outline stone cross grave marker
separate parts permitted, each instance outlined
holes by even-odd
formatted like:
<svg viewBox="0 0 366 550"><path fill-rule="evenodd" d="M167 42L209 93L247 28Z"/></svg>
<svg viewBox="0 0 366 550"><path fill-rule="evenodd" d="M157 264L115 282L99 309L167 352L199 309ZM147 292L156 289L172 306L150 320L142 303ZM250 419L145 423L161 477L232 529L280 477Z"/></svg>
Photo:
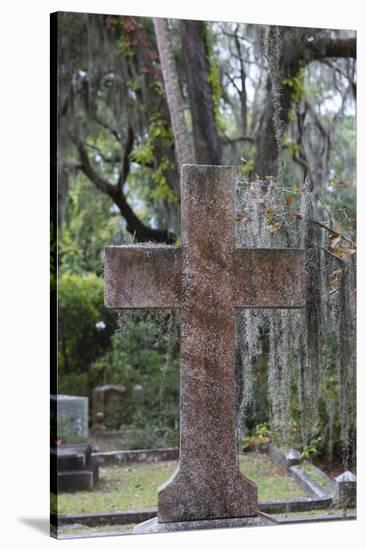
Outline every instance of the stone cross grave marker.
<svg viewBox="0 0 366 550"><path fill-rule="evenodd" d="M158 493L158 523L248 517L257 515L257 485L239 472L235 435L235 308L297 308L305 306L305 251L300 249L244 249L235 247L235 195L234 182L235 168L231 166L212 166L184 165L182 169L181 192L181 220L182 246L142 245L109 246L105 250L105 303L108 308L176 308L180 310L181 326L180 385L180 451L179 466L173 477L160 487Z"/></svg>

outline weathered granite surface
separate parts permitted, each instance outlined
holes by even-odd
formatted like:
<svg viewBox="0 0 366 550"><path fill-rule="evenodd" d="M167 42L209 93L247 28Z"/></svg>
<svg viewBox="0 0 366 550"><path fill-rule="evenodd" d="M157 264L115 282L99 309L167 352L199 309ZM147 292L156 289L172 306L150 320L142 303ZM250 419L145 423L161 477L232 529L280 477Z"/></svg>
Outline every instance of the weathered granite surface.
<svg viewBox="0 0 366 550"><path fill-rule="evenodd" d="M181 412L180 462L177 471L158 491L158 519L160 523L192 521L257 517L257 486L239 472L235 440L235 307L301 307L305 305L304 250L279 250L235 249L235 236L234 167L184 165L182 169L181 200L182 247L178 248L158 245L107 247L105 253L105 305L111 308L179 308L181 317L181 387L180 392Z"/></svg>
<svg viewBox="0 0 366 550"><path fill-rule="evenodd" d="M336 499L338 506L343 507L355 507L357 503L357 479L355 475L350 471L346 471L340 475L335 479L336 485Z"/></svg>
<svg viewBox="0 0 366 550"><path fill-rule="evenodd" d="M153 518L135 526L132 532L134 534L162 533L193 530L223 528L244 527L266 526L277 525L276 521L265 514L259 512L256 516L241 518L232 518L208 520L189 521L179 522L171 522L163 523L159 522L157 518Z"/></svg>

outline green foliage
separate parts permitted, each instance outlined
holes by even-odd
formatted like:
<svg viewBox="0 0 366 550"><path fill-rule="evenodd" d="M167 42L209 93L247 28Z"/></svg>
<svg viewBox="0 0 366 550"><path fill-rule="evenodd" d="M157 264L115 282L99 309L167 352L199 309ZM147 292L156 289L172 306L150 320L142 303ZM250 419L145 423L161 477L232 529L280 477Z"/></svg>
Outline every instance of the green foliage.
<svg viewBox="0 0 366 550"><path fill-rule="evenodd" d="M91 399L93 387L106 384L123 384L126 388L126 392L121 400L120 407L112 411L106 411L105 422L108 429L119 429L121 425L150 430L152 435L154 426L159 426L176 434L178 429L179 407L179 386L178 349L169 349L169 344L163 338L158 344L150 326L144 322L144 314L128 323L123 336L116 332L115 314L105 309L103 305L103 279L91 273L81 275L64 273L59 278L59 392L74 395L86 395ZM134 397L133 389L134 384L141 384L144 389L144 398L141 402ZM149 440L145 432L140 438L139 445L144 438L146 445ZM136 443L130 442L135 447Z"/></svg>
<svg viewBox="0 0 366 550"><path fill-rule="evenodd" d="M90 271L102 274L102 262L101 257L104 247L115 242L119 242L123 239L124 231L122 220L118 212L111 212L112 202L108 197L100 194L83 175L79 175L70 179L66 217L59 244L59 268L62 273L75 273L80 274Z"/></svg>
<svg viewBox="0 0 366 550"><path fill-rule="evenodd" d="M168 159L164 159L159 165L157 169L153 172L152 179L155 184L155 188L151 189L150 195L151 199L158 201L162 201L166 200L170 204L177 204L177 198L175 194L169 186L167 179L165 175L166 171L175 167Z"/></svg>
<svg viewBox="0 0 366 550"><path fill-rule="evenodd" d="M265 438L270 437L271 434L270 431L268 423L261 423L256 426L254 433L255 436L261 438Z"/></svg>
<svg viewBox="0 0 366 550"><path fill-rule="evenodd" d="M141 89L141 83L137 80L129 80L127 83L127 84L131 90L136 91L140 89Z"/></svg>
<svg viewBox="0 0 366 550"><path fill-rule="evenodd" d="M244 175L250 175L252 172L254 168L254 160L253 158L249 160L248 160L246 164L243 169Z"/></svg>
<svg viewBox="0 0 366 550"><path fill-rule="evenodd" d="M217 129L222 129L223 123L220 111L220 103L222 95L222 89L220 75L218 64L211 56L210 60L209 69L208 82L211 88L213 107L215 121Z"/></svg>
<svg viewBox="0 0 366 550"><path fill-rule="evenodd" d="M75 430L70 429L70 417L66 416L59 416L57 419L57 436L52 440L58 440L68 444L75 443L86 443L86 438L80 434L76 433Z"/></svg>
<svg viewBox="0 0 366 550"><path fill-rule="evenodd" d="M301 146L295 141L287 137L284 141L283 145L286 147L290 155L294 155L300 152L301 150Z"/></svg>
<svg viewBox="0 0 366 550"><path fill-rule="evenodd" d="M133 161L145 166L149 165L153 165L152 177L153 187L148 194L149 198L154 201L162 201L166 200L169 204L177 204L177 197L169 186L166 175L167 171L174 168L174 165L167 156L163 156L162 159L156 167L155 165L156 149L168 150L172 145L174 140L172 130L160 113L156 112L151 116L148 131L148 136L146 142L133 150L129 157Z"/></svg>
<svg viewBox="0 0 366 550"><path fill-rule="evenodd" d="M148 135L145 147L147 146L153 156L154 149L157 142L162 146L168 147L172 145L173 141L173 135L172 130L167 124L165 120L159 112L156 112L151 115L148 130ZM138 161L141 146L136 149L130 154L130 159Z"/></svg>
<svg viewBox="0 0 366 550"><path fill-rule="evenodd" d="M130 160L131 160L143 165L147 165L153 162L153 149L152 145L151 140L148 140L145 144L141 145L134 150L129 156Z"/></svg>
<svg viewBox="0 0 366 550"><path fill-rule="evenodd" d="M301 67L295 76L289 77L284 78L282 82L284 86L288 87L291 91L291 100L292 104L289 113L288 117L290 122L296 123L297 119L296 109L299 103L306 92L305 88L304 79L304 67ZM292 140L288 139L285 145L287 148L290 155L294 155L296 153L300 151L300 147L297 143Z"/></svg>
<svg viewBox="0 0 366 550"><path fill-rule="evenodd" d="M59 276L58 287L59 327L58 336L59 358L58 362L60 386L58 391L74 394L76 389L85 384L86 374L92 362L109 348L110 338L114 328L112 315L104 307L103 302L104 286L102 278L92 273L80 275L64 273ZM105 328L101 330L97 328L97 323L105 323ZM84 387L83 396L88 388Z"/></svg>
<svg viewBox="0 0 366 550"><path fill-rule="evenodd" d="M319 453L319 446L321 442L321 437L317 437L317 438L311 440L311 441L308 445L304 446L304 447L301 453L301 457L304 459L308 459L315 456Z"/></svg>
<svg viewBox="0 0 366 550"><path fill-rule="evenodd" d="M304 84L304 69L302 66L295 76L291 78L287 77L282 80L283 84L291 89L292 100L295 105L300 101L304 94L305 89Z"/></svg>
<svg viewBox="0 0 366 550"><path fill-rule="evenodd" d="M177 428L179 401L179 379L178 356L176 351L169 364L165 370L167 358L167 348L165 343L156 344L154 336L145 323L136 319L128 325L126 335L122 337L119 333L114 334L111 341L112 345L110 349L91 366L89 375L91 385L96 386L103 382L112 384L116 383L123 384L126 388L126 394L122 400L117 416L106 418L107 427L117 429L123 424L128 426L133 423L135 427L143 427L155 425ZM135 400L132 389L135 384L141 384L144 389L144 398L142 402Z"/></svg>
<svg viewBox="0 0 366 550"><path fill-rule="evenodd" d="M256 425L254 429L252 430L250 435L243 437L243 448L244 450L259 446L265 443L269 443L271 440L271 432L268 423L263 423Z"/></svg>

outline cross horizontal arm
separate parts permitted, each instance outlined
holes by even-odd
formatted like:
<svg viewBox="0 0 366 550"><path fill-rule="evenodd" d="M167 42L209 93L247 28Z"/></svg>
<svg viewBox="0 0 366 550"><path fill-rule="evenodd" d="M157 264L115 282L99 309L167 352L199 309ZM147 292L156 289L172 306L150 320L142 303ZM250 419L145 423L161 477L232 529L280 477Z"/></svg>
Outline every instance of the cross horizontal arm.
<svg viewBox="0 0 366 550"><path fill-rule="evenodd" d="M234 305L238 308L256 307L261 308L300 308L306 306L305 279L305 250L301 249L244 249L236 248L234 256L234 278L233 285Z"/></svg>
<svg viewBox="0 0 366 550"><path fill-rule="evenodd" d="M118 309L131 308L176 308L180 307L181 283L181 250L173 246L135 245L124 245L120 246L110 246L105 249L105 307Z"/></svg>

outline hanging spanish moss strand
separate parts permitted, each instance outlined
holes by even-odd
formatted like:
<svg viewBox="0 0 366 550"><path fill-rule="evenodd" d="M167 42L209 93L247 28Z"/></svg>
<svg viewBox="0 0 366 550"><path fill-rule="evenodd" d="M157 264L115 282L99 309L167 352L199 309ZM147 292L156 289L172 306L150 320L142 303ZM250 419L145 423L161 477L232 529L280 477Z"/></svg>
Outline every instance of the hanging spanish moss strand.
<svg viewBox="0 0 366 550"><path fill-rule="evenodd" d="M351 421L355 398L355 357L350 345L350 337L354 330L354 321L352 313L353 307L349 299L351 294L349 290L352 284L353 274L353 266L348 262L341 267L341 272L340 283L338 293L338 320L339 324L338 329L338 372L340 387L340 402L339 406L343 460L344 469L349 469L350 465L350 459L349 452L351 445L351 427Z"/></svg>
<svg viewBox="0 0 366 550"><path fill-rule="evenodd" d="M293 312L273 310L248 310L237 314L237 344L236 363L238 387L238 417L237 428L239 437L240 429L245 422L246 413L253 400L252 390L253 386L252 363L256 356L256 347L261 330L269 335L268 393L271 407L272 428L286 445L288 440L290 392L291 388L291 364L294 352L293 346L289 347L289 339L293 329L292 320ZM297 221L291 218L290 223L285 219L285 211L281 207L280 189L273 180L250 182L238 179L236 189L237 212L236 241L238 246L263 248L296 246L298 233L296 229ZM274 212L277 219L267 219ZM281 227L278 231L275 223L279 223Z"/></svg>
<svg viewBox="0 0 366 550"><path fill-rule="evenodd" d="M269 350L268 373L268 391L271 407L271 426L275 434L279 436L283 443L287 446L288 438L290 382L289 357L288 334L288 326L287 311L281 310L272 310L269 315Z"/></svg>
<svg viewBox="0 0 366 550"><path fill-rule="evenodd" d="M236 183L236 217L235 236L237 246L248 248L270 248L272 243L272 235L267 226L265 216L265 207L272 203L272 199L270 194L268 194L268 185L264 188L261 181L249 182L244 179L237 178Z"/></svg>
<svg viewBox="0 0 366 550"><path fill-rule="evenodd" d="M131 310L126 309L122 310L117 310L117 324L118 328L117 332L119 336L122 340L128 337L129 332L131 324L138 320L137 319L138 312Z"/></svg>
<svg viewBox="0 0 366 550"><path fill-rule="evenodd" d="M325 409L327 417L328 455L332 456L336 420L340 418L345 463L349 463L348 451L355 448L352 438L355 432L354 390L356 382L355 359L350 343L355 337L355 267L352 262L341 258L337 259L332 251L334 238L330 238L330 232L316 223L311 193L307 190L301 194L300 219L288 216L280 196L281 188L274 180L249 182L243 178L238 178L236 190L237 207L236 226L236 245L250 248L295 247L304 247L306 251L306 309L301 312L273 310L249 311L238 313L236 362L238 386L238 435L253 399L253 360L255 356L255 347L259 337L268 335L268 395L270 406L269 412L272 432L286 445L289 439L290 403L298 414L300 433L303 447L308 446L313 438L318 436L318 410L321 391L327 395ZM332 335L336 336L338 361L339 390L332 392L332 377L321 377L325 386L320 388L321 368L331 369L334 362ZM339 265L343 265L342 288L336 286L340 271ZM291 380L294 380L297 390L295 400L291 398ZM326 226L333 228L332 220L326 220Z"/></svg>
<svg viewBox="0 0 366 550"><path fill-rule="evenodd" d="M285 446L288 447L289 426L290 412L290 349L289 345L290 327L290 319L289 321L290 314L288 310L283 310L280 312L281 318L281 325L282 331L279 349L280 349L280 356L282 376L280 388L281 394L281 422L282 436Z"/></svg>
<svg viewBox="0 0 366 550"><path fill-rule="evenodd" d="M303 447L307 446L309 442L309 436L307 426L307 403L305 387L305 355L304 334L302 331L298 334L297 347L298 375L298 405L302 442Z"/></svg>
<svg viewBox="0 0 366 550"><path fill-rule="evenodd" d="M306 272L306 301L305 324L305 372L306 392L307 396L311 403L311 407L312 423L315 430L316 427L316 421L318 414L319 390L320 368L320 351L321 341L320 337L321 319L320 305L321 301L320 280L320 266L319 227L314 223L314 209L310 192L305 192L302 197L301 212L303 221L302 226L302 233L303 245L306 251L306 260L305 264Z"/></svg>
<svg viewBox="0 0 366 550"><path fill-rule="evenodd" d="M350 331L349 344L350 350L349 379L350 397L349 401L350 405L349 409L350 423L350 430L353 437L353 441L351 447L352 451L351 462L354 466L356 463L356 423L357 383L357 368L356 347L354 344L357 338L356 331L356 317L357 313L356 306L356 265L351 261L348 266L349 276L347 287L348 291L348 305L350 320Z"/></svg>
<svg viewBox="0 0 366 550"><path fill-rule="evenodd" d="M166 392L166 378L168 370L172 365L175 350L179 342L179 319L175 310L119 310L117 315L118 333L122 341L128 338L133 327L142 326L151 337L153 347L164 346L166 350L165 355L165 360L161 363L160 368L161 376L159 392L160 414L160 421L162 426L165 427L166 409L166 402L165 398Z"/></svg>
<svg viewBox="0 0 366 550"><path fill-rule="evenodd" d="M278 394L275 390L277 381L276 357L276 353L278 338L278 331L277 333L278 325L275 318L275 311L269 317L269 348L268 371L267 377L268 379L268 390L270 401L270 422L272 430L276 430L275 420L278 416L277 412L279 408L278 405Z"/></svg>
<svg viewBox="0 0 366 550"><path fill-rule="evenodd" d="M253 363L257 358L260 352L258 348L258 343L260 336L260 329L262 325L262 318L260 310L248 310L241 311L237 314L236 329L236 361L238 393L237 399L238 401L237 430L238 440L241 440L243 424L245 424L246 414L249 407L253 401L253 373L252 371Z"/></svg>
<svg viewBox="0 0 366 550"><path fill-rule="evenodd" d="M176 321L176 318L171 310L119 310L117 316L118 333L122 339L128 337L131 328L139 324L145 327L147 332L151 337L153 341L152 344L155 348L162 344L166 345L168 347L170 342L174 345L175 335L175 326L172 320Z"/></svg>
<svg viewBox="0 0 366 550"><path fill-rule="evenodd" d="M320 247L319 254L319 258L320 294L321 298L320 303L320 318L322 327L326 327L331 322L331 301L328 295L329 291L329 275L332 269L332 257L326 252L328 240L328 232L322 228L319 228Z"/></svg>
<svg viewBox="0 0 366 550"><path fill-rule="evenodd" d="M349 391L348 386L348 344L347 331L349 322L347 318L347 296L346 281L347 277L346 268L342 267L338 296L339 300L339 310L338 317L339 321L338 338L338 372L340 387L340 414L341 436L344 468L348 469L348 437L349 433L348 410L348 395Z"/></svg>
<svg viewBox="0 0 366 550"><path fill-rule="evenodd" d="M334 436L335 430L336 408L336 404L334 399L328 398L330 399L325 400L327 419L328 417L328 446L327 451L328 457L328 462L332 464L334 452Z"/></svg>
<svg viewBox="0 0 366 550"><path fill-rule="evenodd" d="M238 450L239 452L243 433L243 429L245 426L245 416L246 410L252 399L252 390L253 386L252 379L252 360L248 356L246 352L246 323L245 312L241 311L237 313L236 324L236 360L235 364L236 368L237 392L237 406L236 427L237 441L239 446Z"/></svg>
<svg viewBox="0 0 366 550"><path fill-rule="evenodd" d="M299 428L302 445L304 447L309 443L309 436L307 424L309 403L306 397L305 388L305 341L304 337L305 317L303 310L288 310L289 338L288 342L289 350L289 354L290 376L293 380L296 390L293 394L293 401L295 408L294 413L296 420L299 424ZM291 378L289 382L291 385Z"/></svg>
<svg viewBox="0 0 366 550"><path fill-rule="evenodd" d="M236 361L237 401L237 419L236 423L237 441L240 447L243 429L245 429L246 414L253 401L253 362L259 354L258 343L260 336L260 331L263 321L263 313L258 310L246 310L237 312L236 327ZM263 191L260 186L259 182L250 183L237 177L236 184L236 204L237 218L235 238L237 246L248 248L270 246L271 236L266 226L263 214Z"/></svg>
<svg viewBox="0 0 366 550"><path fill-rule="evenodd" d="M162 427L166 427L166 418L167 412L166 407L167 407L165 398L166 394L166 378L168 370L171 367L175 349L179 341L179 324L177 312L173 310L169 310L166 314L163 325L163 333L165 336L166 347L165 360L160 366L161 376L159 391L160 415L160 420ZM161 323L159 323L159 330L161 327Z"/></svg>
<svg viewBox="0 0 366 550"><path fill-rule="evenodd" d="M278 356L278 345L280 338L280 317L278 311L275 310L270 312L269 319L269 349L268 372L268 390L271 408L271 427L274 432L280 431L280 394L278 390L278 385L279 381L278 378L280 374L280 366L277 360Z"/></svg>

